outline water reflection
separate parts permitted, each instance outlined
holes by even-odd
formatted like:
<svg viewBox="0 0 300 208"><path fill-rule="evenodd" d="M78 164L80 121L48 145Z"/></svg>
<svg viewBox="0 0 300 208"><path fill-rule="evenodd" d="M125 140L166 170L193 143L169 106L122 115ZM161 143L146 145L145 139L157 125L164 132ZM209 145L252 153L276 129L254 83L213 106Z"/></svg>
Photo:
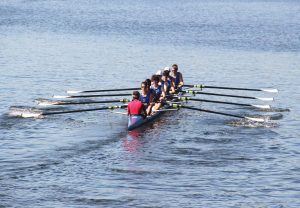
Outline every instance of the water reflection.
<svg viewBox="0 0 300 208"><path fill-rule="evenodd" d="M142 141L140 140L143 134L142 131L138 130L132 130L134 131L129 131L127 135L122 139L123 142L123 146L126 151L134 153L137 152L142 145Z"/></svg>

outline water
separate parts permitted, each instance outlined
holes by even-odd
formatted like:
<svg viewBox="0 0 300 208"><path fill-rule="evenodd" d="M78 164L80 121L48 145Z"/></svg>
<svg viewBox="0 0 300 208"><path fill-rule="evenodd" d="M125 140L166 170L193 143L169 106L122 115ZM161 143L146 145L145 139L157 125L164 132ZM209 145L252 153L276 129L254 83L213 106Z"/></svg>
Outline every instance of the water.
<svg viewBox="0 0 300 208"><path fill-rule="evenodd" d="M300 168L299 117L300 38L300 5L298 1L146 1L71 1L4 1L0 2L0 92L1 96L0 115L0 207L204 207L299 207L299 174ZM193 103L194 106L236 114L259 115L275 115L272 124L262 126L248 125L238 120L223 116L190 111L186 109L167 113L158 121L140 130L132 132L126 132L126 116L109 112L95 112L50 116L44 119L23 119L9 116L9 107L14 106L36 107L33 100L63 93L70 89L94 89L138 86L140 81L165 66L177 63L184 76L186 83L241 87L277 87L280 91L271 105L275 108L289 109L290 112L265 112L208 103ZM226 93L267 97L272 95L266 93L230 92ZM215 99L247 103L260 103L249 100L229 99L207 97L203 99Z"/></svg>

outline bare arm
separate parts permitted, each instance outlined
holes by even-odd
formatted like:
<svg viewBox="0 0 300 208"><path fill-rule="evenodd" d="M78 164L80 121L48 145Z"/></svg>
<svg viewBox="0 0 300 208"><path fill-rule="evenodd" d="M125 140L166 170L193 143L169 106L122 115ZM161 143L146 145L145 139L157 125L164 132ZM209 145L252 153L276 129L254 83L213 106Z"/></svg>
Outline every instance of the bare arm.
<svg viewBox="0 0 300 208"><path fill-rule="evenodd" d="M182 87L184 85L184 81L183 78L182 73L178 74L180 75L179 79L180 77L180 81L178 87Z"/></svg>

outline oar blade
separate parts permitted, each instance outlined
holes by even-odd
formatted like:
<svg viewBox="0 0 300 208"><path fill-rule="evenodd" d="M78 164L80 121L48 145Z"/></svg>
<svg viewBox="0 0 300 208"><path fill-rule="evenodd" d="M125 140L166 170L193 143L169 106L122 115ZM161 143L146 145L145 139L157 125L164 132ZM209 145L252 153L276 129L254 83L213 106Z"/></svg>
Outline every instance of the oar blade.
<svg viewBox="0 0 300 208"><path fill-rule="evenodd" d="M263 118L258 118L248 117L244 117L247 119L253 121L263 123L261 122L265 122L265 119Z"/></svg>
<svg viewBox="0 0 300 208"><path fill-rule="evenodd" d="M71 98L71 96L65 96L57 95L53 95L53 99L54 98L60 99Z"/></svg>
<svg viewBox="0 0 300 208"><path fill-rule="evenodd" d="M278 93L278 90L276 89L263 88L263 89L260 90L262 91L272 93Z"/></svg>
<svg viewBox="0 0 300 208"><path fill-rule="evenodd" d="M263 101L274 101L274 98L268 98L256 97L256 99Z"/></svg>
<svg viewBox="0 0 300 208"><path fill-rule="evenodd" d="M69 90L68 89L67 94L76 94L84 92L82 91L77 91L73 90Z"/></svg>
<svg viewBox="0 0 300 208"><path fill-rule="evenodd" d="M254 105L250 105L256 108L265 109L270 109L271 108L270 105L256 105L252 104Z"/></svg>

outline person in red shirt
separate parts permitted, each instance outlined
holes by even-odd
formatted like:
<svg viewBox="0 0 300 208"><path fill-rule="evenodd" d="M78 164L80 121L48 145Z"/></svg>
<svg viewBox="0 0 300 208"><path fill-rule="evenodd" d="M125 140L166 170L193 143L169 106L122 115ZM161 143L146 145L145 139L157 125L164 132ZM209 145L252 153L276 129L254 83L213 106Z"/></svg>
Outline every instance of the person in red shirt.
<svg viewBox="0 0 300 208"><path fill-rule="evenodd" d="M127 107L128 115L131 116L143 116L141 117L146 118L147 115L145 106L144 105L139 99L140 99L140 93L137 91L133 91L132 95L133 99L128 105Z"/></svg>

